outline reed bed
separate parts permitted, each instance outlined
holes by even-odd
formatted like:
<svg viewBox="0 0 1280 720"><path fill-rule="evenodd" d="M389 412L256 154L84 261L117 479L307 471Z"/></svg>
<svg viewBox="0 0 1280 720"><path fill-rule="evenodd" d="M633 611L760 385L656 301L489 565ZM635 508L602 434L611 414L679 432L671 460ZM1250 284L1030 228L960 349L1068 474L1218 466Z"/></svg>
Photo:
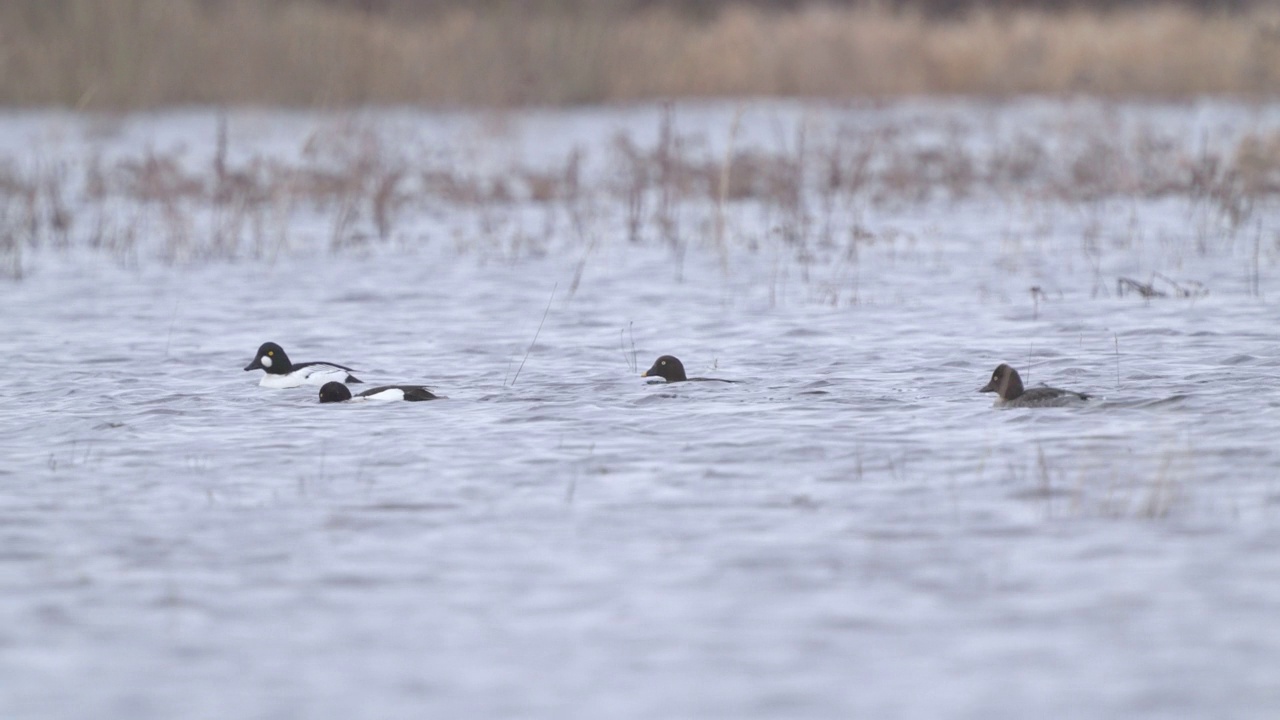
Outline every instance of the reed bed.
<svg viewBox="0 0 1280 720"><path fill-rule="evenodd" d="M938 93L995 96L1078 93L1169 98L1213 94L1268 97L1280 89L1280 12L1274 4L1255 4L1228 14L1166 4L1104 9L976 9L959 15L939 16L874 4L843 6L807 3L788 10L730 3L705 16L690 16L660 4L623 12L616 3L590 3L566 9L555 3L446 4L430 13L377 13L349 4L255 0L11 0L0 5L0 104L126 109L185 104L260 104L326 108L367 104L500 107L637 101L658 98L752 96L855 97Z"/></svg>
<svg viewBox="0 0 1280 720"><path fill-rule="evenodd" d="M667 246L680 252L694 243L723 256L777 246L807 262L856 259L861 246L877 242L860 220L870 210L900 211L971 200L1092 207L1114 201L1175 201L1195 217L1198 246L1206 253L1218 242L1253 244L1256 264L1280 250L1258 224L1280 200L1280 133L1247 134L1213 151L1198 141L1143 124L1120 134L1108 124L1071 126L1053 134L1022 133L991 145L930 141L892 126L833 125L814 131L801 122L775 150L748 147L712 151L698 137L681 134L669 106L647 145L624 133L601 145L577 149L535 168L517 163L481 170L396 141L375 123L337 122L301 139L298 153L232 153L225 123L218 124L210 160L194 162L180 150L59 157L37 162L0 159L0 274L21 278L25 258L35 251L89 247L131 264L144 257L179 263L212 259L273 258L290 251L338 251L381 243L429 242L440 238L422 229L448 224L469 229L453 238L460 250L513 260L561 247L592 249L600 241ZM1082 239L1086 253L1103 240L1086 231ZM1115 289L1141 294L1141 280Z"/></svg>

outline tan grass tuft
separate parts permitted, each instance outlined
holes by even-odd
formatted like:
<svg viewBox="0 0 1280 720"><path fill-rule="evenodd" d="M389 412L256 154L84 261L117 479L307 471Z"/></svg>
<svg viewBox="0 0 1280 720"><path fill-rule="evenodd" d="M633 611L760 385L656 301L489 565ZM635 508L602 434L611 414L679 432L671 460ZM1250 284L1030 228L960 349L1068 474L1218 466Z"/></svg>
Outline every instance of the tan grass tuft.
<svg viewBox="0 0 1280 720"><path fill-rule="evenodd" d="M788 13L735 4L704 20L661 9L627 12L589 3L577 12L512 3L418 14L378 14L321 3L256 0L8 0L0 8L0 101L12 105L131 108L194 103L277 104L314 107L379 103L498 106L626 101L664 97L771 96L843 97L943 93L992 95L1088 93L1183 98L1208 93L1267 97L1280 88L1280 19L1267 5L1237 14L1209 14L1174 5L1156 5L1109 12L1083 9L1054 13L1039 10L977 11L960 18L941 19L869 5L849 8L812 4Z"/></svg>

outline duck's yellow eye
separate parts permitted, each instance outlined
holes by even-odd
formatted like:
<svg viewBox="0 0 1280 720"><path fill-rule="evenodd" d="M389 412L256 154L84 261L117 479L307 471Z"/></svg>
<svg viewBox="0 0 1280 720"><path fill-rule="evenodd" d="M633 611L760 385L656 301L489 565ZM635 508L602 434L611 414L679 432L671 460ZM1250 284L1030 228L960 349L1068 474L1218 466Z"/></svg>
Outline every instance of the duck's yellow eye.
<svg viewBox="0 0 1280 720"><path fill-rule="evenodd" d="M274 355L274 351L268 351L268 356L272 356Z"/></svg>
<svg viewBox="0 0 1280 720"><path fill-rule="evenodd" d="M665 366L667 364L666 361L662 361L661 364Z"/></svg>

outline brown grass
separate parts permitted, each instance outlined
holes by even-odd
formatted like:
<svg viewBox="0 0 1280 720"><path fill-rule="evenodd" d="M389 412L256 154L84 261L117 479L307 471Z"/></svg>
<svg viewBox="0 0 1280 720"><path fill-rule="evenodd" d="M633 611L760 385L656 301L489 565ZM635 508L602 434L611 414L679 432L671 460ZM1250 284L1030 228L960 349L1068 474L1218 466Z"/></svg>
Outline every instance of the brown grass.
<svg viewBox="0 0 1280 720"><path fill-rule="evenodd" d="M949 20L871 7L806 6L788 13L734 5L704 21L661 9L633 13L605 9L576 12L520 11L517 3L406 16L369 14L332 5L244 0L10 0L0 5L0 103L103 108L133 108L192 103L273 104L329 108L369 103L502 106L628 101L660 97L787 96L839 97L939 93L992 95L1086 93L1164 97L1222 94L1265 96L1280 90L1280 13L1263 6L1233 14L1207 14L1179 6L1162 5L1108 12L1080 9L1056 14L1040 10L980 11Z"/></svg>
<svg viewBox="0 0 1280 720"><path fill-rule="evenodd" d="M801 122L778 150L738 148L712 153L694 137L680 134L669 109L660 119L655 142L641 145L626 133L591 152L607 154L603 176L585 172L590 152L582 148L535 169L514 163L483 171L401 144L359 121L340 119L300 139L298 158L230 152L225 122L218 124L211 161L194 164L179 150L119 155L99 148L82 158L67 157L34 163L0 158L0 277L22 278L30 252L81 247L101 251L129 266L153 256L172 264L224 259L273 259L294 249L339 251L382 243L427 243L423 220L452 216L469 229L453 238L460 251L510 261L567 243L588 256L602 238L625 238L626 244L661 244L681 254L689 242L706 242L726 261L731 253L778 246L804 263L828 261L855 263L862 247L879 241L862 224L863 209L894 211L929 203L987 197L1086 208L1104 200L1181 201L1196 228L1199 251L1250 242L1254 293L1262 255L1280 251L1280 238L1262 228L1263 214L1280 196L1280 132L1246 134L1233 144L1210 150L1199 139L1148 124L1120 134L1109 124L1058 127L1037 124L1018 136L999 139L993 147L922 143L916 134L855 124L810 131ZM1207 288L1155 274L1150 280L1114 279L1118 295L1200 297ZM1084 229L1081 246L1095 266L1095 292L1105 293L1097 229Z"/></svg>

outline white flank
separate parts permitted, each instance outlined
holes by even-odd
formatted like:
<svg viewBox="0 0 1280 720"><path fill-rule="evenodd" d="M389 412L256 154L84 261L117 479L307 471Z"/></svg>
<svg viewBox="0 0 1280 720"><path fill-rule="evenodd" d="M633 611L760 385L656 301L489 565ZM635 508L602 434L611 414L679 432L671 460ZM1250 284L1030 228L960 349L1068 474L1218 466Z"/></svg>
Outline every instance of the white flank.
<svg viewBox="0 0 1280 720"><path fill-rule="evenodd" d="M391 388L372 395L364 396L370 400L387 401L396 401L404 399L404 390L397 388Z"/></svg>
<svg viewBox="0 0 1280 720"><path fill-rule="evenodd" d="M280 389L298 387L306 384L304 378L296 376L298 374L282 375L266 374L261 380L259 384L262 387Z"/></svg>
<svg viewBox="0 0 1280 720"><path fill-rule="evenodd" d="M321 386L328 382L333 381L344 382L348 375L347 371L327 365L318 365L305 367L285 375L266 374L259 383L261 387L278 388L290 388L304 386Z"/></svg>
<svg viewBox="0 0 1280 720"><path fill-rule="evenodd" d="M300 376L301 384L321 386L330 381L344 382L348 375L347 371L328 365L316 365L303 368L290 374Z"/></svg>

